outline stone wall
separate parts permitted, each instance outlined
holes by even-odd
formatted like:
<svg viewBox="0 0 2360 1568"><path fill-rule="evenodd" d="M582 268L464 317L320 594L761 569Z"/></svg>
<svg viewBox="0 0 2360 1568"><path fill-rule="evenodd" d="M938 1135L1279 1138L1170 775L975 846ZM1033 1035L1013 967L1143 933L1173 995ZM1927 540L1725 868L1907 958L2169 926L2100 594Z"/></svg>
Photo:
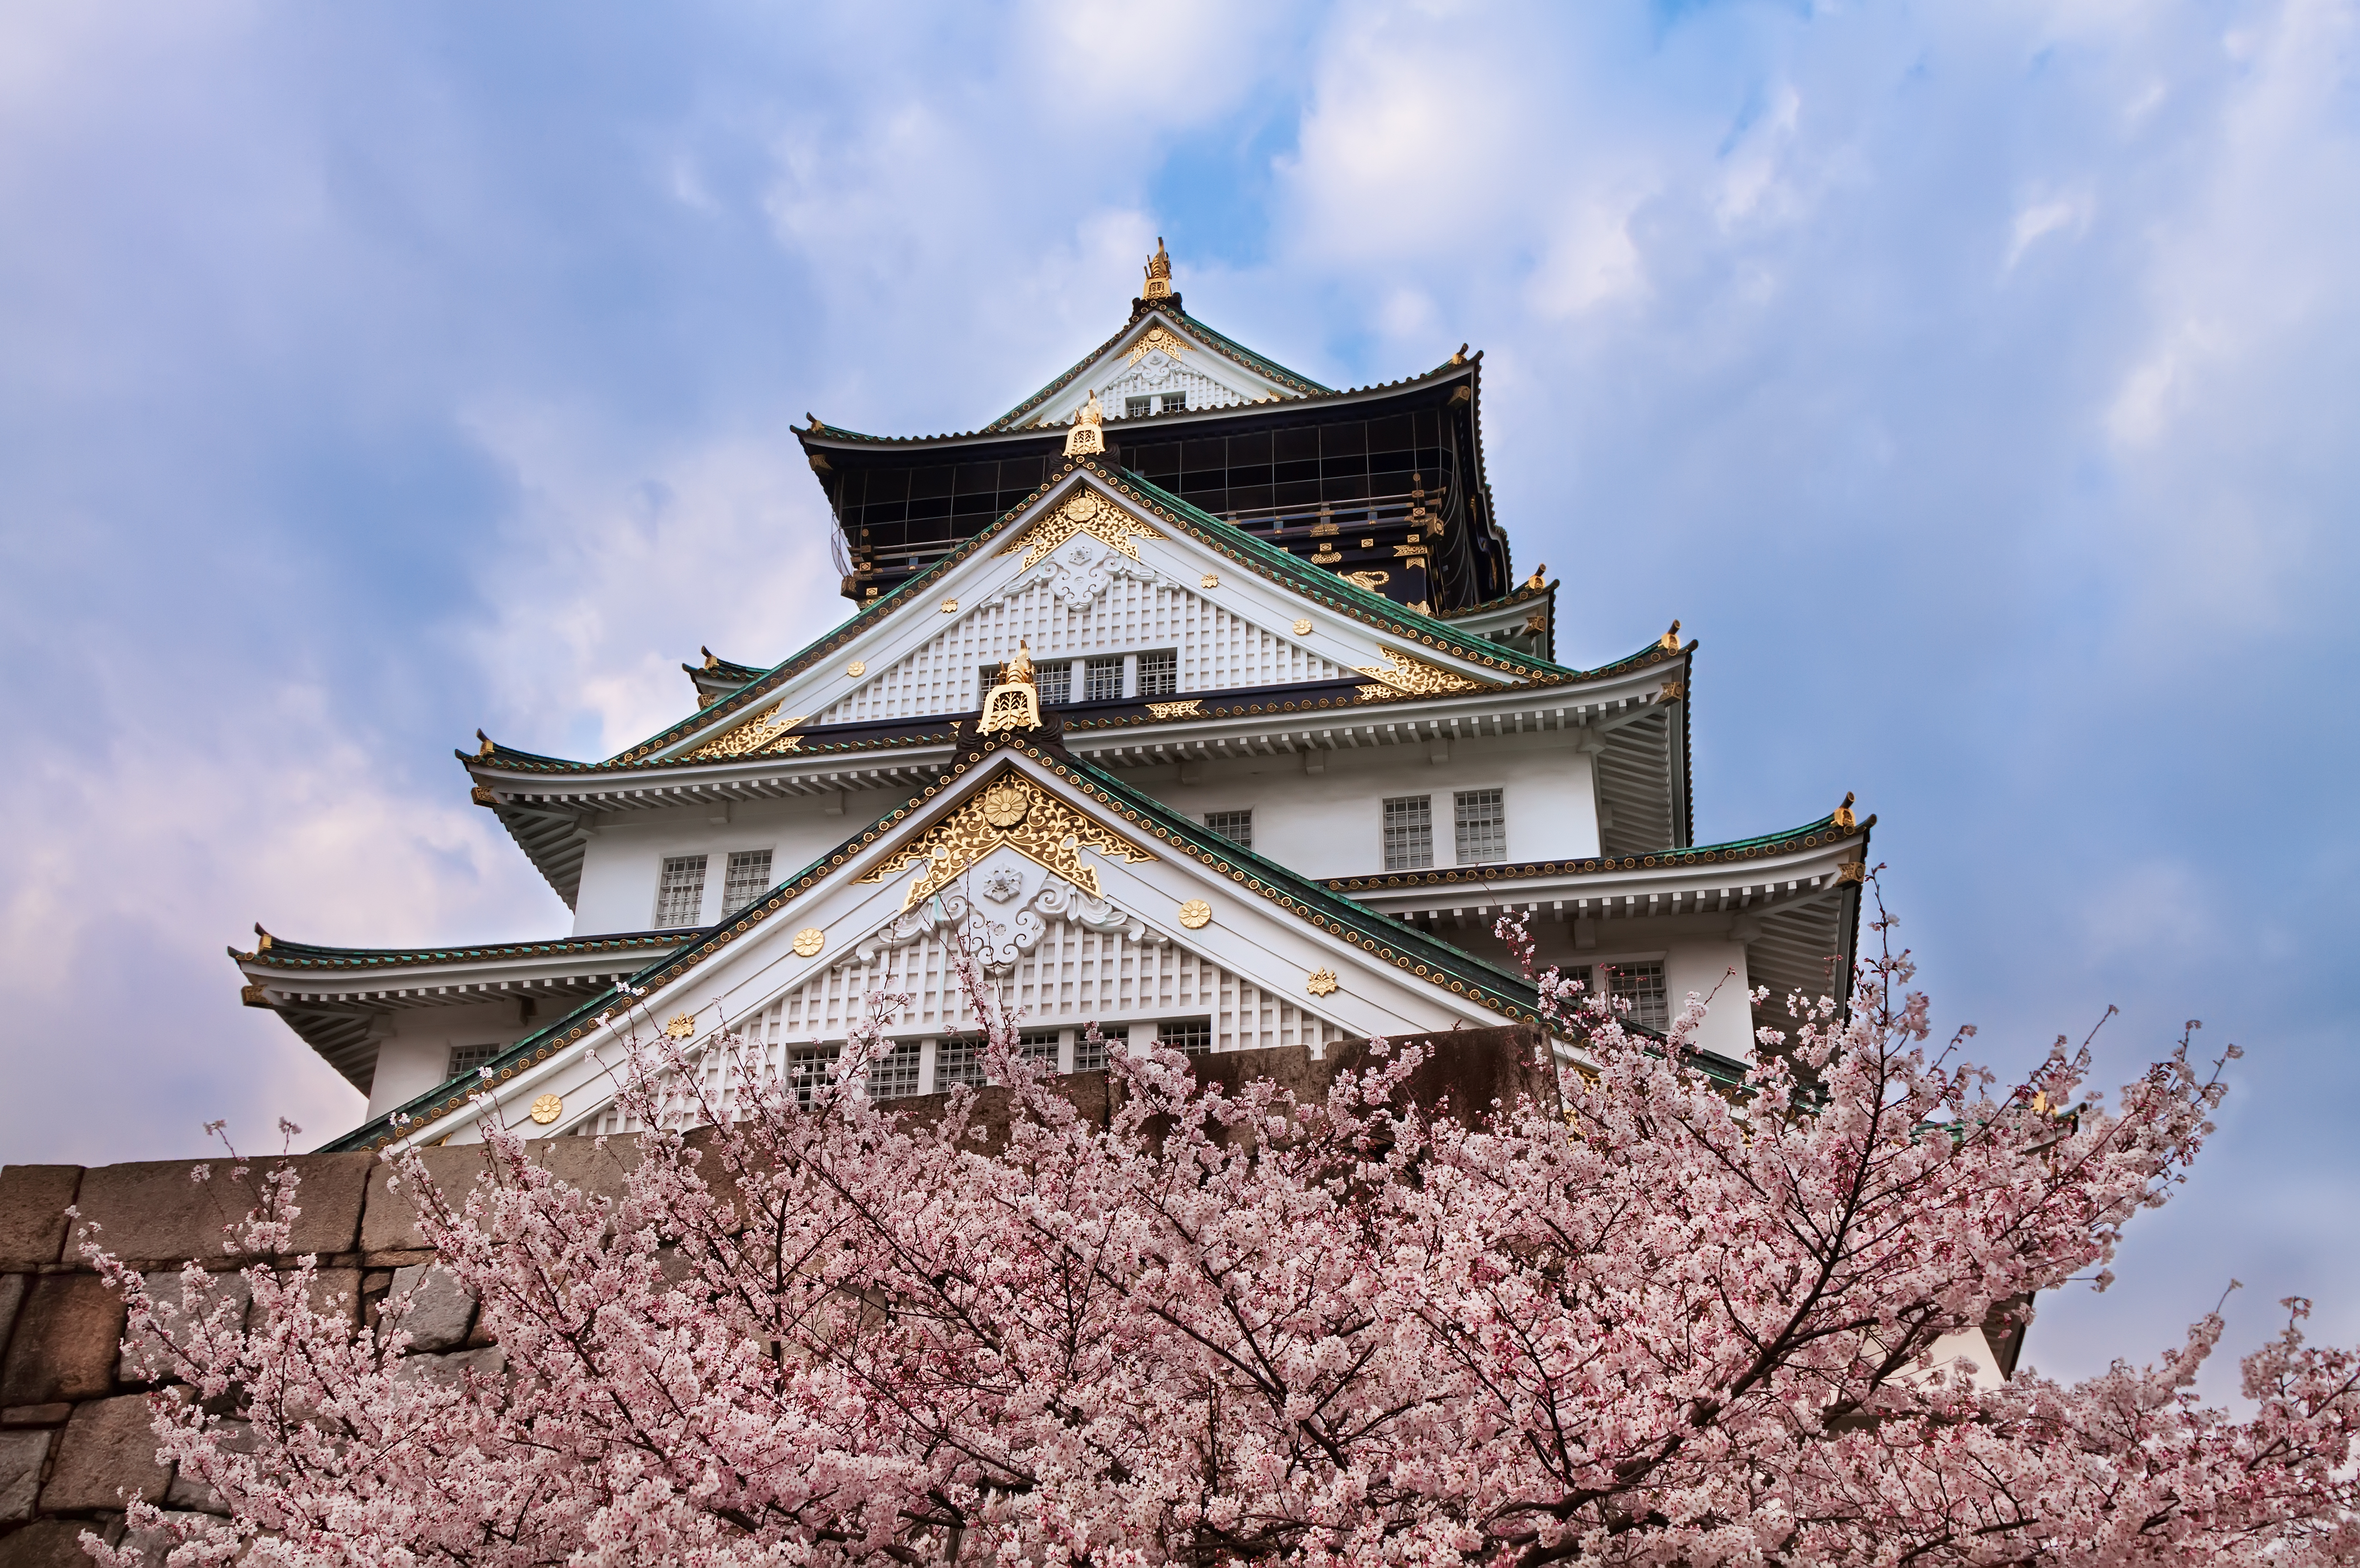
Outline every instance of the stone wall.
<svg viewBox="0 0 2360 1568"><path fill-rule="evenodd" d="M0 1568L87 1564L78 1539L85 1529L121 1541L126 1492L173 1509L219 1511L213 1497L157 1463L148 1403L158 1386L139 1380L122 1345L126 1312L120 1300L81 1259L64 1210L75 1205L115 1256L150 1274L150 1288L178 1297L177 1272L191 1257L224 1269L224 1227L245 1214L253 1194L227 1180L225 1160L148 1161L100 1168L21 1164L0 1169ZM322 1286L365 1322L392 1289L424 1285L411 1320L414 1353L481 1365L501 1354L475 1330L473 1301L438 1273L411 1204L388 1187L388 1171L369 1152L296 1157L301 1182L290 1255L316 1254ZM1468 1114L1520 1093L1551 1094L1552 1081L1532 1066L1542 1040L1536 1029L1514 1026L1426 1037L1434 1051L1407 1086L1404 1096ZM1197 1057L1200 1074L1229 1085L1266 1075L1307 1099L1322 1098L1338 1073L1369 1064L1364 1042L1330 1046L1318 1060L1299 1047ZM617 1192L637 1155L631 1140L572 1138L535 1143L534 1156L569 1181L595 1191ZM1057 1082L1086 1116L1103 1124L1120 1090L1102 1073L1076 1073ZM427 1149L428 1167L447 1189L481 1169L481 1145ZM988 1148L1005 1146L1009 1107L1005 1090L987 1089L979 1096ZM921 1119L938 1113L944 1096L902 1103ZM196 1163L213 1167L212 1181L191 1181ZM275 1161L255 1160L257 1176Z"/></svg>

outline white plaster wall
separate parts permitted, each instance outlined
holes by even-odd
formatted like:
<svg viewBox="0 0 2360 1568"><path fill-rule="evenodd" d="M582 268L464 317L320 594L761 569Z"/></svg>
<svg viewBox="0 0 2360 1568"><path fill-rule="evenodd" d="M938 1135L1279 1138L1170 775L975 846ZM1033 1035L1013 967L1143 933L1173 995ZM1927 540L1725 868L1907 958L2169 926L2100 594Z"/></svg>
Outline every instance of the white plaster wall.
<svg viewBox="0 0 2360 1568"><path fill-rule="evenodd" d="M573 931L577 935L641 931L651 927L661 863L668 856L698 854L708 855L705 903L698 924L709 924L720 919L727 856L734 852L770 849L772 884L802 869L907 797L871 789L836 796L735 804L728 823L712 823L701 807L608 818L586 846ZM842 814L828 815L826 805L842 800Z"/></svg>
<svg viewBox="0 0 2360 1568"><path fill-rule="evenodd" d="M1322 772L1307 774L1298 756L1206 763L1184 783L1177 766L1122 771L1135 787L1200 822L1207 811L1253 810L1255 852L1317 879L1382 871L1382 800L1391 797L1425 793L1434 796L1436 869L1453 866L1452 795L1459 790L1494 787L1503 789L1509 861L1548 860L1597 855L1597 817L1590 758L1573 751L1570 737L1552 734L1452 742L1446 761L1434 762L1425 746L1327 751Z"/></svg>
<svg viewBox="0 0 2360 1568"><path fill-rule="evenodd" d="M1744 945L1726 939L1694 938L1668 942L1665 951L1666 993L1670 1015L1676 1018L1686 1005L1690 994L1713 997L1695 1040L1697 1047L1739 1062L1752 1061L1754 1047Z"/></svg>
<svg viewBox="0 0 2360 1568"><path fill-rule="evenodd" d="M473 1006L413 1008L392 1014L393 1033L381 1043L366 1113L372 1119L444 1083L452 1048L491 1043L511 1044L550 1020L545 1001L542 1015L527 1022L516 999Z"/></svg>

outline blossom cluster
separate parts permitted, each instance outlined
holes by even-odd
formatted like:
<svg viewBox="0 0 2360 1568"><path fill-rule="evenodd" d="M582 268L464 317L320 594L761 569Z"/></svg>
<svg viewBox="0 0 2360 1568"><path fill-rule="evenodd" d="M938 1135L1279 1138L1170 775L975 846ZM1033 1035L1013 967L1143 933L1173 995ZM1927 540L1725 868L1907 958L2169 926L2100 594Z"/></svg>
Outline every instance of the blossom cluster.
<svg viewBox="0 0 2360 1568"><path fill-rule="evenodd" d="M2191 1386L2222 1324L2199 1323L2182 1349L2077 1386L1936 1362L1935 1354L2106 1261L2127 1220L2161 1202L2202 1143L2222 1083L2180 1047L2107 1104L2087 1092L2088 1052L2059 1046L2027 1082L2009 1086L1936 1048L1904 953L1865 965L1852 1006L1797 998L1739 1089L1700 1073L1688 1049L1700 1002L1657 1037L1555 975L1540 975L1559 1094L1479 1107L1415 1105L1404 1092L1419 1053L1378 1043L1316 1104L1265 1082L1209 1087L1168 1050L1113 1062L1107 1116L1092 1118L1018 1045L1018 1019L972 962L962 970L1005 1121L964 1088L930 1121L866 1099L859 1086L903 998L874 996L826 1083L788 1083L731 1035L688 1051L657 1030L635 1046L624 1101L645 1131L618 1194L569 1187L492 1114L478 1180L446 1192L413 1151L396 1160L442 1265L475 1297L498 1357L422 1376L398 1294L365 1325L318 1295L312 1265L246 1269L252 1312L193 1265L169 1301L100 1255L131 1301L131 1334L185 1390L156 1402L163 1448L229 1507L225 1520L171 1519L188 1564L1002 1563L2247 1563L2299 1568L2360 1558L2353 1475L2360 1360L2286 1332L2246 1359L2245 1420L2201 1405ZM236 1243L260 1255L283 1243L300 1192L282 1168Z"/></svg>

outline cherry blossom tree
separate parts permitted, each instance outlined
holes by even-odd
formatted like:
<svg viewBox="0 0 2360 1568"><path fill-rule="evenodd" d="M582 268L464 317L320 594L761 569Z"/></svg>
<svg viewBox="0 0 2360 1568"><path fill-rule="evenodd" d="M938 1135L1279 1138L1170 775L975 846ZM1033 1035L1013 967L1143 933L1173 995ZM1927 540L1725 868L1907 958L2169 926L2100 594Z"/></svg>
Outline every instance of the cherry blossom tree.
<svg viewBox="0 0 2360 1568"><path fill-rule="evenodd" d="M2294 1568L2359 1559L2360 1357L2304 1344L2299 1322L2245 1360L2245 1419L2202 1406L2191 1387L2223 1325L2209 1316L2178 1350L2073 1387L1936 1358L2012 1306L2104 1268L2125 1223L2181 1181L2223 1087L2180 1044L2108 1103L2089 1090L2090 1051L2059 1045L2024 1083L2005 1085L1930 1038L1907 953L1890 951L1863 967L1850 1008L1798 996L1738 1088L1703 1073L1690 1048L1702 999L1658 1037L1554 972L1533 975L1562 1069L1555 1099L1454 1108L1409 1102L1417 1053L1375 1041L1316 1104L1262 1081L1223 1091L1170 1050L1114 1061L1102 1124L1018 1048L1018 1019L972 959L960 968L1000 1108L964 1087L929 1121L866 1098L862 1083L907 998L877 995L824 1082L797 1082L734 1034L684 1046L645 1029L621 1065L637 1158L618 1195L569 1187L489 1107L481 1177L463 1192L438 1187L415 1152L397 1158L397 1180L498 1348L460 1358L410 1356L412 1299L394 1295L364 1327L322 1293L313 1262L275 1269L302 1194L290 1169L261 1171L262 1202L231 1236L253 1309L193 1264L168 1300L89 1244L130 1302L129 1339L171 1383L155 1402L162 1448L232 1510L225 1520L134 1510L134 1523L174 1534L180 1563L2240 1563ZM1512 920L1500 930L1531 969L1532 943Z"/></svg>

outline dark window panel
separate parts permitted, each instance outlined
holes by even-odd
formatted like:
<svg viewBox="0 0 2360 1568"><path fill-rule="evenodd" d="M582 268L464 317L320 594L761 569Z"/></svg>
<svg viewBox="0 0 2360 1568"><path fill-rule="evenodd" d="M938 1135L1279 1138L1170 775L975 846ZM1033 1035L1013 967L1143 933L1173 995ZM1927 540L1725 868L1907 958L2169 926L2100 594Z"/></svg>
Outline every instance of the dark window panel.
<svg viewBox="0 0 2360 1568"><path fill-rule="evenodd" d="M1442 445L1438 410L1414 410L1412 417L1415 433L1415 444L1421 448L1438 448Z"/></svg>
<svg viewBox="0 0 2360 1568"><path fill-rule="evenodd" d="M1242 513L1267 510L1275 505L1273 486L1266 484L1252 485L1232 485L1229 490L1229 506Z"/></svg>
<svg viewBox="0 0 2360 1568"><path fill-rule="evenodd" d="M949 465L934 465L911 469L911 498L914 501L918 499L949 495L953 493L955 472Z"/></svg>
<svg viewBox="0 0 2360 1568"><path fill-rule="evenodd" d="M908 515L912 520L949 517L951 508L951 498L947 494L939 496L915 497L908 505Z"/></svg>
<svg viewBox="0 0 2360 1568"><path fill-rule="evenodd" d="M998 485L1001 490L1030 491L1042 482L1043 472L1043 459L1036 456L1004 460L1000 463Z"/></svg>
<svg viewBox="0 0 2360 1568"><path fill-rule="evenodd" d="M1405 414L1368 420L1368 448L1371 452L1408 451L1415 445L1411 416Z"/></svg>
<svg viewBox="0 0 2360 1568"><path fill-rule="evenodd" d="M1227 463L1226 442L1218 438L1189 440L1183 444L1183 468L1190 473L1226 468Z"/></svg>
<svg viewBox="0 0 2360 1568"><path fill-rule="evenodd" d="M1316 427L1299 427L1272 431L1273 462L1282 463L1317 458L1319 453L1319 430Z"/></svg>
<svg viewBox="0 0 2360 1568"><path fill-rule="evenodd" d="M1283 477L1274 486L1274 506L1284 508L1295 508L1315 505L1322 498L1320 482L1316 478L1303 478L1288 479Z"/></svg>
<svg viewBox="0 0 2360 1568"><path fill-rule="evenodd" d="M1229 479L1232 487L1242 485L1268 485L1273 479L1271 464L1240 465L1233 463L1229 471Z"/></svg>
<svg viewBox="0 0 2360 1568"><path fill-rule="evenodd" d="M1316 483L1319 471L1317 460L1283 462L1273 464L1273 481L1282 485L1294 482L1308 481Z"/></svg>
<svg viewBox="0 0 2360 1568"><path fill-rule="evenodd" d="M1232 467L1267 463L1272 460L1270 433L1264 432L1229 437L1229 462Z"/></svg>
<svg viewBox="0 0 2360 1568"><path fill-rule="evenodd" d="M895 502L906 499L908 493L908 469L865 470L866 492L863 498L867 503Z"/></svg>
<svg viewBox="0 0 2360 1568"><path fill-rule="evenodd" d="M1131 466L1144 476L1152 478L1176 474L1180 471L1180 450L1177 443L1157 443L1129 448L1127 453Z"/></svg>
<svg viewBox="0 0 2360 1568"><path fill-rule="evenodd" d="M1415 466L1414 452L1406 450L1371 452L1367 463L1371 475L1381 474L1401 476L1402 483L1393 488L1404 489L1408 488L1406 476Z"/></svg>
<svg viewBox="0 0 2360 1568"><path fill-rule="evenodd" d="M993 493L998 488L997 463L960 463L956 469L956 492L961 495Z"/></svg>
<svg viewBox="0 0 2360 1568"><path fill-rule="evenodd" d="M1368 458L1360 455L1322 457L1320 471L1323 480L1347 475L1363 479L1368 472Z"/></svg>
<svg viewBox="0 0 2360 1568"><path fill-rule="evenodd" d="M996 494L988 492L979 494L963 494L955 497L954 514L963 517L989 517L997 515Z"/></svg>
<svg viewBox="0 0 2360 1568"><path fill-rule="evenodd" d="M1339 456L1354 456L1363 454L1366 450L1365 422L1354 420L1324 427L1320 430L1320 452L1323 460Z"/></svg>
<svg viewBox="0 0 2360 1568"><path fill-rule="evenodd" d="M1369 495L1368 482L1365 476L1355 474L1324 474L1320 485L1324 499L1337 503L1363 499Z"/></svg>

